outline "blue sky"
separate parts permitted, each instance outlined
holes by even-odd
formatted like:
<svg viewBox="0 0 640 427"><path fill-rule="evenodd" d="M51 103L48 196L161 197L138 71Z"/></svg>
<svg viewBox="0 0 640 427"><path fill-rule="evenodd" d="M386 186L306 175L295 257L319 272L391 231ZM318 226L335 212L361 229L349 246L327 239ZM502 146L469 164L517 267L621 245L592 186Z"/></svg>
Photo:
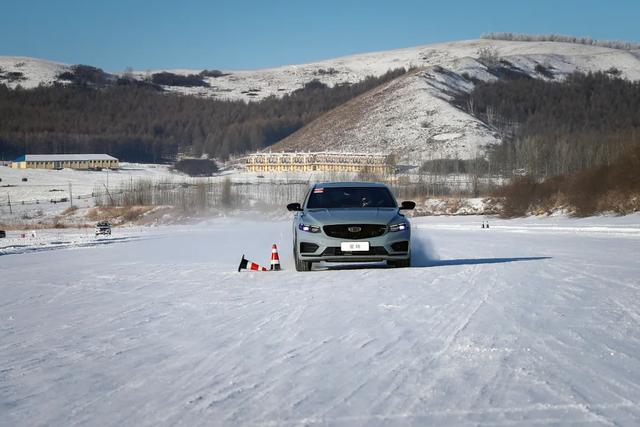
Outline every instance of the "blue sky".
<svg viewBox="0 0 640 427"><path fill-rule="evenodd" d="M414 46L436 42L477 38L482 32L499 31L530 33L557 33L605 39L617 39L640 42L640 0L602 1L584 0L490 1L445 0L433 1L333 1L228 0L224 1L112 0L108 1L78 0L0 0L0 55L30 56L67 62L96 65L110 71L122 71L128 66L141 70L159 68L195 68L250 69L306 62L356 53Z"/></svg>

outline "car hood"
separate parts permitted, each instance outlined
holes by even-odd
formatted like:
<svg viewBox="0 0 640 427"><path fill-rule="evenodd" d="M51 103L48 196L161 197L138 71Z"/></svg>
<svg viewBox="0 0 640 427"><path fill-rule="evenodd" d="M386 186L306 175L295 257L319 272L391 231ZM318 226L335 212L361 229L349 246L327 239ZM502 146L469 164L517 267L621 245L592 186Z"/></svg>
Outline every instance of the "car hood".
<svg viewBox="0 0 640 427"><path fill-rule="evenodd" d="M348 208L343 209L316 209L306 210L303 214L301 220L312 224L326 225L329 224L387 224L396 219L404 219L404 216L399 215L397 208Z"/></svg>

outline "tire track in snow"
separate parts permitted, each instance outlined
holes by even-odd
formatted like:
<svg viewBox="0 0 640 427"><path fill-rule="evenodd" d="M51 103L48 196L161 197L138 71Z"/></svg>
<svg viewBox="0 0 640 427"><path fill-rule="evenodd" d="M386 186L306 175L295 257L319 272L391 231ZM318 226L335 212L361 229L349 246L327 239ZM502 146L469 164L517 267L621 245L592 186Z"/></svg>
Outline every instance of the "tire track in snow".
<svg viewBox="0 0 640 427"><path fill-rule="evenodd" d="M476 410L454 409L429 410L428 412L401 412L385 414L375 414L327 417L306 417L297 419L256 421L249 424L259 426L312 425L352 425L356 423L370 424L376 422L400 422L404 423L421 421L421 425L436 425L461 424L461 419L464 419L463 424L528 426L534 424L573 424L594 423L594 419L576 419L571 417L579 414L571 414L570 411L575 411L583 415L587 414L585 405L572 403L566 404L544 404L543 403L504 408L487 408ZM589 405L590 409L596 411L625 409L630 410L638 410L637 405L630 403L610 404L602 403ZM489 414L497 421L470 421ZM558 413L554 416L550 416L549 411ZM630 417L629 421L635 421L634 417ZM512 420L504 418L508 415ZM543 413L536 417L537 413Z"/></svg>
<svg viewBox="0 0 640 427"><path fill-rule="evenodd" d="M421 387L422 391L412 408L413 411L420 406L428 406L429 397L425 392L432 393L436 388L436 384L441 380L442 376L438 370L434 371L434 367L445 357L451 358L449 355L454 344L469 326L476 315L488 302L490 298L490 294L496 290L497 278L497 268L494 266L487 267L479 266L474 266L474 273L470 278L469 284L477 285L476 279L479 275L481 271L485 274L491 274L491 279L484 281L484 285L476 291L481 295L479 300L468 313L461 322L457 324L453 332L449 336L441 350L429 359L429 360L419 373L417 385L421 385L423 377L425 380ZM461 311L457 314L461 314L465 307L461 307Z"/></svg>
<svg viewBox="0 0 640 427"><path fill-rule="evenodd" d="M475 278L481 271L483 266L465 266L459 271L453 274L454 277L459 276L466 279L461 281L459 287L462 291L451 303L441 308L431 320L435 320L435 324L428 324L430 331L435 332L435 337L444 337L443 343L439 344L440 349L426 356L416 357L407 364L397 364L391 373L395 372L389 389L380 395L370 406L372 414L383 412L385 406L389 406L398 394L400 389L406 387L409 382L418 389L424 388L422 381L423 377L429 378L430 369L450 350L452 345L458 337L467 327L478 310L484 305L486 298L482 298L459 323L455 320L467 309L474 299L469 296L480 291L477 287ZM392 407L385 412L393 411L397 408ZM401 405L407 405L410 403L404 400Z"/></svg>
<svg viewBox="0 0 640 427"><path fill-rule="evenodd" d="M571 327L563 329L561 334L553 330L543 334L532 329L528 330L526 334L536 339L530 344L534 352L541 355L544 361L544 375L546 387L554 393L557 400L566 400L567 396L577 396L581 402L575 402L587 413L592 417L595 422L607 424L616 424L608 416L591 409L594 405L589 395L590 389L587 384L580 384L581 380L574 383L574 379L587 378L599 384L599 389L606 385L609 394L622 405L637 405L626 397L630 395L630 391L636 389L635 395L640 395L638 391L640 387L631 380L624 378L617 378L627 384L622 384L614 378L593 369L590 364L581 364L577 367L575 354L589 345L588 340L580 335L579 331L574 331ZM566 289L571 297L570 301L563 300L556 304L555 308L563 308L562 304L574 306L579 306L585 298L590 301L590 297L584 295L591 289L581 289L573 284L571 289ZM580 274L581 270L554 265L550 268L557 271ZM562 277L562 274L549 273L551 277ZM573 341L562 341L561 337L565 337ZM576 337L581 340L582 347L576 341ZM555 343L555 347L550 346L550 343ZM575 370L574 374L567 373ZM613 281L609 283L620 284ZM526 328L526 324L520 326ZM567 378L573 379L567 382ZM552 367L551 371L548 367Z"/></svg>

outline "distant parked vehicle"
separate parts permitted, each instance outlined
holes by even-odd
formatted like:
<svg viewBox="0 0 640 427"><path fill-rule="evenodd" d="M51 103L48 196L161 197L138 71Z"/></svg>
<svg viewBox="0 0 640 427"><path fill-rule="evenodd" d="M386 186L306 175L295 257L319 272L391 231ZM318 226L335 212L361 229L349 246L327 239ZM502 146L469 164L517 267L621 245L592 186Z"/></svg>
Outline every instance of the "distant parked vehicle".
<svg viewBox="0 0 640 427"><path fill-rule="evenodd" d="M0 230L0 238L6 238L6 232L4 230Z"/></svg>
<svg viewBox="0 0 640 427"><path fill-rule="evenodd" d="M110 222L106 221L101 221L96 224L95 234L96 236L101 235L111 235L111 226Z"/></svg>

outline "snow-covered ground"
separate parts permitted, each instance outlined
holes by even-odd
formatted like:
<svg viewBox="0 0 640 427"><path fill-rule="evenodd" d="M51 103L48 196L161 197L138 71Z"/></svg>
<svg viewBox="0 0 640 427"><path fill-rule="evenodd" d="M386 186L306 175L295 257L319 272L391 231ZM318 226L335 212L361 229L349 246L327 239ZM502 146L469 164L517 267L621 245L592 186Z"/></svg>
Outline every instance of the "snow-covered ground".
<svg viewBox="0 0 640 427"><path fill-rule="evenodd" d="M303 182L337 180L352 180L357 178L357 173L332 173L314 172L304 173L288 172L255 173L237 169L226 170L215 176L202 178L192 178L185 174L171 170L170 165L129 163L123 162L120 169L96 171L66 169L60 170L36 169L13 169L8 166L0 166L0 215L9 213L8 200L10 199L16 209L23 201L28 207L42 209L55 200L69 196L69 183L74 198L88 199L95 191L105 191L107 187L114 193L121 187L140 180L147 180L153 183L191 183L201 181L220 181L228 178L235 183L254 183L261 184L290 182ZM33 206L38 202L40 206Z"/></svg>
<svg viewBox="0 0 640 427"><path fill-rule="evenodd" d="M147 179L152 181L178 179L187 179L186 175L171 171L168 165L150 164L122 163L119 170L110 170L94 171L67 169L60 170L42 169L14 169L7 166L0 166L0 203L5 204L10 196L12 203L31 202L39 201L42 203L49 202L52 198L57 200L63 197L69 197L69 183L74 197L89 196L97 189L102 191L107 185L113 190L124 184L141 179ZM27 181L23 181L25 177Z"/></svg>
<svg viewBox="0 0 640 427"><path fill-rule="evenodd" d="M37 238L72 242L63 248L25 248L0 257L0 425L363 425L513 425L554 424L638 425L640 417L640 215L623 217L598 217L578 220L561 217L533 218L505 221L488 218L490 229L479 228L483 217L443 217L414 219L414 268L400 269L323 266L315 272L297 273L292 269L289 221L270 222L218 219L201 225L114 230L114 235L91 244L92 238L77 231L41 231ZM272 243L278 243L284 271L260 273L235 272L241 255L266 265Z"/></svg>
<svg viewBox="0 0 640 427"><path fill-rule="evenodd" d="M69 199L72 195L74 207L89 208L95 205L95 195L99 192L107 195L107 190L112 193L117 193L121 188L142 180L154 183L167 183L194 182L198 180L178 172L172 171L168 165L128 163L123 162L120 169L96 171L66 169L60 170L34 169L13 169L8 166L0 166L0 223L17 224L27 221L42 221L46 222L70 207Z"/></svg>

